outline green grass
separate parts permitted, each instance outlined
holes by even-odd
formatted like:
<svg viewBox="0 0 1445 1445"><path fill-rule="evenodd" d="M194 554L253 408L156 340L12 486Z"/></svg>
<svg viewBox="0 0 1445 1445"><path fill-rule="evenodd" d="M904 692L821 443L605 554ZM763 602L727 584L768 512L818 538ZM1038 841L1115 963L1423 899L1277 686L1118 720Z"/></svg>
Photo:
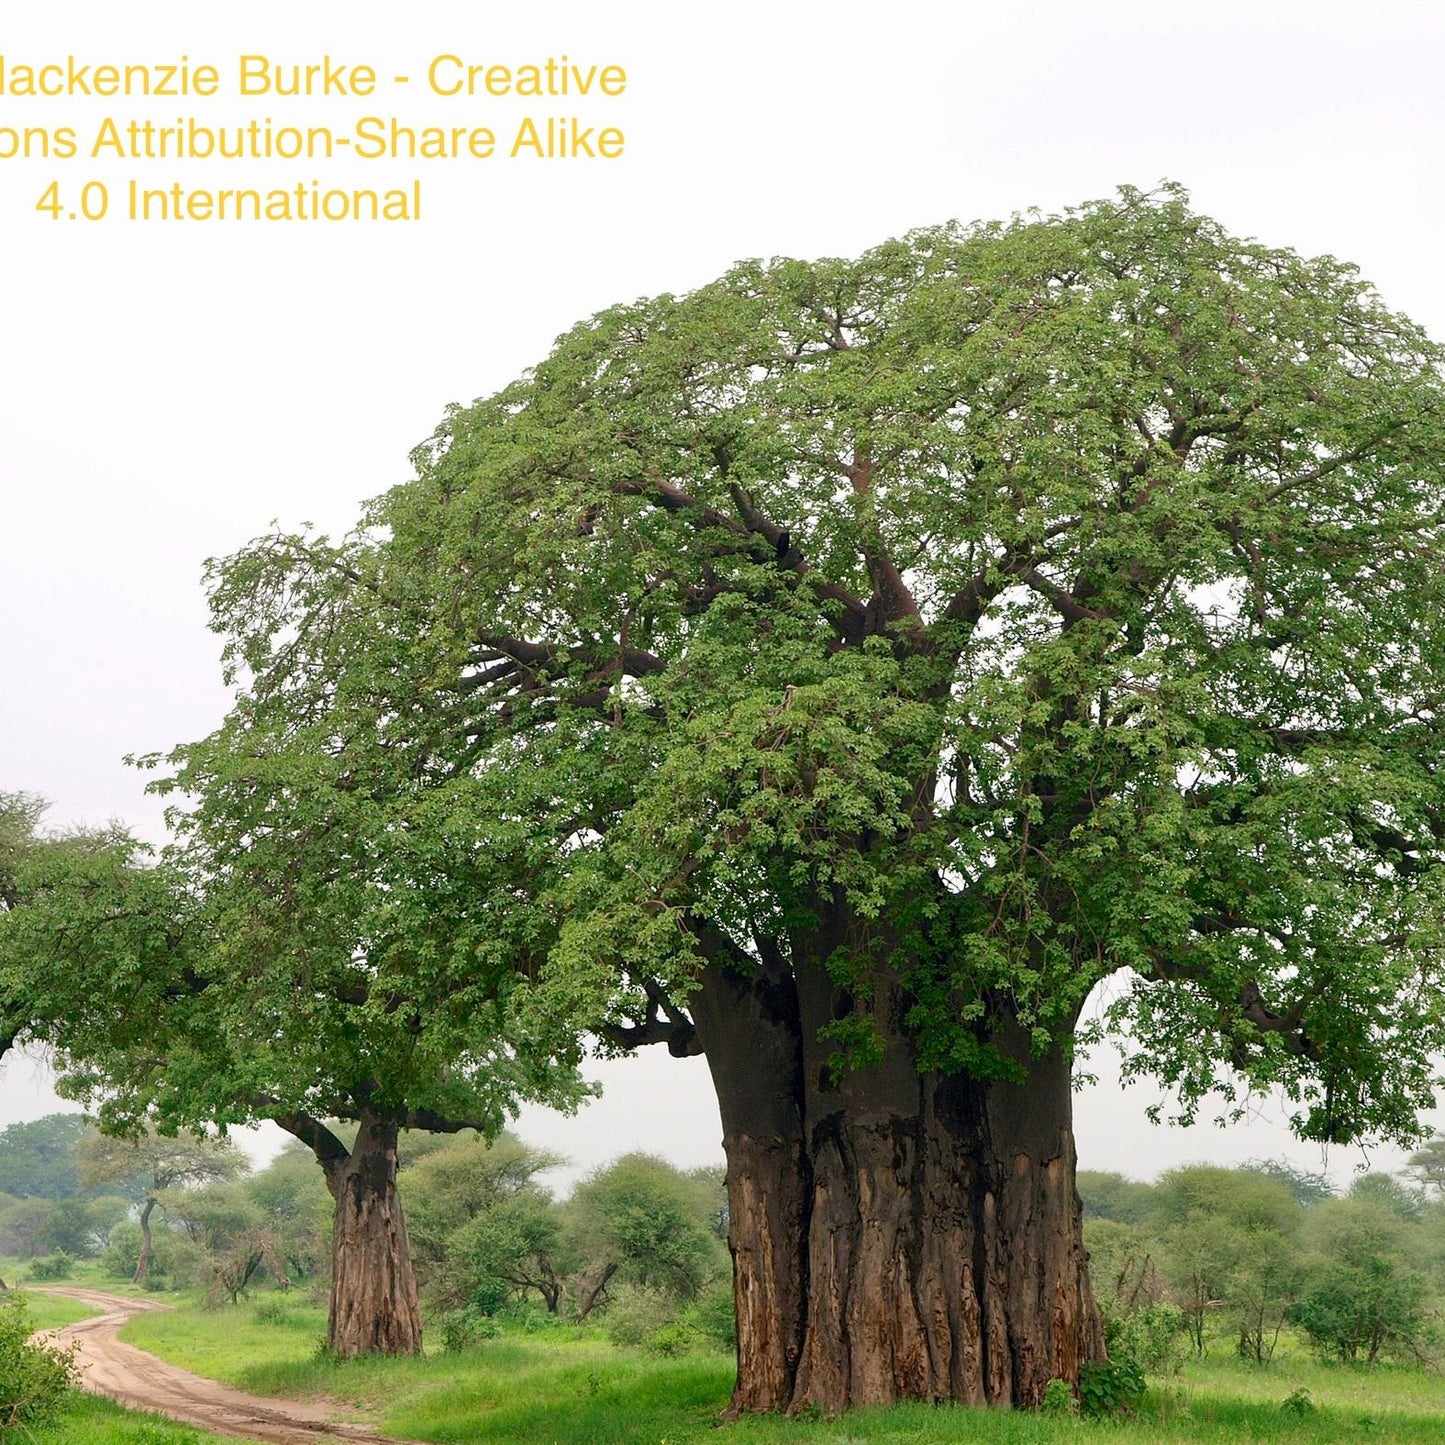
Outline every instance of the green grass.
<svg viewBox="0 0 1445 1445"><path fill-rule="evenodd" d="M61 1416L47 1426L38 1426L22 1437L23 1445L235 1445L234 1437L222 1437L147 1414L123 1409L109 1401L77 1392Z"/></svg>
<svg viewBox="0 0 1445 1445"><path fill-rule="evenodd" d="M1038 1445L1317 1445L1373 1439L1427 1445L1445 1440L1445 1380L1438 1374L1392 1367L1349 1369L1319 1364L1302 1346L1286 1341L1270 1367L1248 1366L1221 1339L1205 1361L1187 1360L1180 1375L1157 1381L1137 1419L1105 1423L925 1406L854 1412L837 1421L750 1419L717 1429L732 1381L732 1361L718 1353L669 1360L616 1348L599 1332L566 1328L507 1332L459 1354L341 1363L319 1354L326 1312L299 1299L266 1294L262 1304L212 1310L184 1297L161 1296L179 1307L138 1316L123 1331L129 1341L195 1372L259 1393L343 1401L396 1435L446 1445L487 1442L673 1445L702 1440L740 1445ZM82 1398L63 1421L36 1435L38 1445L196 1445L216 1438ZM49 1328L89 1314L83 1303L29 1293L36 1323ZM1309 1405L1302 1414L1283 1403L1303 1390ZM85 1279L112 1292L130 1292L116 1281Z"/></svg>
<svg viewBox="0 0 1445 1445"><path fill-rule="evenodd" d="M1390 1364L1352 1367L1320 1363L1301 1345L1285 1346L1270 1365L1259 1367L1239 1359L1225 1342L1220 1342L1204 1362L1186 1362L1177 1382L1186 1389L1253 1402L1277 1401L1296 1390L1306 1390L1314 1403L1332 1410L1356 1411L1366 1415L1398 1413L1431 1415L1440 1438L1445 1441L1445 1379L1439 1372Z"/></svg>
<svg viewBox="0 0 1445 1445"><path fill-rule="evenodd" d="M263 1394L330 1397L365 1411L390 1433L443 1445L491 1442L542 1445L579 1441L604 1445L672 1445L706 1440L722 1445L957 1445L1254 1445L1324 1445L1377 1438L1406 1445L1438 1445L1445 1436L1445 1382L1437 1375L1399 1369L1343 1369L1319 1365L1300 1349L1261 1369L1237 1360L1223 1341L1206 1361L1188 1363L1180 1376L1158 1382L1136 1420L1101 1423L921 1405L852 1413L837 1421L746 1420L718 1429L732 1380L732 1359L716 1353L664 1359L614 1347L597 1333L567 1329L508 1332L462 1353L414 1359L335 1362L317 1354L325 1312L289 1301L270 1305L282 1318L264 1322L250 1306L218 1313L193 1306L136 1318L125 1330L126 1339L188 1368ZM1299 1389L1309 1393L1303 1414L1283 1405Z"/></svg>
<svg viewBox="0 0 1445 1445"><path fill-rule="evenodd" d="M131 1284L129 1279L119 1279L105 1274L98 1259L78 1259L73 1261L71 1274L67 1278L56 1280L31 1280L29 1271L34 1261L0 1255L0 1279L13 1288L26 1289L33 1287L89 1287L120 1295L144 1295L148 1292Z"/></svg>
<svg viewBox="0 0 1445 1445"><path fill-rule="evenodd" d="M33 1288L21 1287L14 1292L24 1299L26 1311L36 1329L53 1329L79 1321L99 1313L97 1309L78 1300L38 1293Z"/></svg>

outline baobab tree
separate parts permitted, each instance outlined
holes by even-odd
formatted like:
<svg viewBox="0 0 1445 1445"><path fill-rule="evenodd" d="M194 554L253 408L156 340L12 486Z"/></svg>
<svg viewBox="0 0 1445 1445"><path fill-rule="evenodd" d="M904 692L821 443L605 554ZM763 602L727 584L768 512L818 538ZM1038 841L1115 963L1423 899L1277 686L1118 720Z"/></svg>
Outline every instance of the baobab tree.
<svg viewBox="0 0 1445 1445"><path fill-rule="evenodd" d="M1444 1036L1439 975L1444 431L1440 349L1342 264L1237 239L1169 188L1015 222L923 230L853 260L748 262L694 293L619 306L579 325L513 387L450 414L415 458L417 478L377 501L353 537L268 536L215 570L212 606L242 693L221 732L174 755L171 784L195 796L185 827L219 879L261 845L277 910L339 909L353 860L290 795L302 785L320 815L364 814L365 864L428 857L389 898L414 961L430 936L486 919L483 977L514 976L512 1021L565 1055L584 1031L611 1047L705 1055L722 1107L738 1322L737 1410L836 1408L910 1398L1030 1404L1104 1351L1082 1246L1070 1101L1071 1062L1090 993L1115 979L1111 1024L1131 1030L1130 1069L1162 1078L1189 1118L1214 1091L1282 1089L1304 1138L1413 1137Z"/></svg>

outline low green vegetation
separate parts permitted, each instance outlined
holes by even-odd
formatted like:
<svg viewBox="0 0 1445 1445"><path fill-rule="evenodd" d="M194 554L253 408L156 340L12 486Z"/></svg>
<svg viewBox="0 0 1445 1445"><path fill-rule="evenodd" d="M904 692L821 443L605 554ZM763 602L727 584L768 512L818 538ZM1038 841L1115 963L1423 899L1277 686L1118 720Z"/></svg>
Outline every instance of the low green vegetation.
<svg viewBox="0 0 1445 1445"><path fill-rule="evenodd" d="M1256 1365L1268 1364L1287 1337L1298 1336L1322 1359L1346 1365L1394 1362L1434 1367L1444 1344L1434 1304L1445 1292L1445 1204L1429 1181L1409 1185L1383 1173L1358 1176L1340 1198L1321 1180L1272 1163L1236 1169L1199 1165L1167 1171L1153 1186L1084 1171L1078 1176L1096 1293L1112 1330L1111 1344L1154 1370L1168 1370L1183 1351L1198 1357L1223 1348Z"/></svg>
<svg viewBox="0 0 1445 1445"><path fill-rule="evenodd" d="M107 1400L75 1391L64 1408L49 1425L38 1427L23 1437L23 1445L234 1445L234 1437L222 1437L149 1414L124 1409Z"/></svg>
<svg viewBox="0 0 1445 1445"><path fill-rule="evenodd" d="M266 1301L227 1314L224 1343L219 1342L215 1314L194 1305L138 1317L126 1328L125 1338L176 1363L259 1393L337 1398L370 1412L383 1428L404 1438L440 1442L516 1442L520 1445L589 1442L659 1445L694 1440L842 1445L975 1441L987 1445L1108 1441L1144 1445L1286 1441L1309 1445L1369 1438L1434 1445L1441 1437L1445 1385L1437 1375L1397 1366L1343 1369L1321 1363L1291 1336L1268 1367L1249 1366L1223 1347L1157 1377L1131 1418L1092 1423L1066 1410L1056 1416L967 1412L945 1407L908 1406L850 1413L841 1420L752 1418L717 1429L732 1383L732 1357L707 1346L679 1358L613 1343L599 1326L553 1323L537 1315L499 1321L496 1335L453 1352L418 1359L336 1362L315 1350L325 1320L319 1308Z"/></svg>
<svg viewBox="0 0 1445 1445"><path fill-rule="evenodd" d="M54 1418L69 1396L75 1373L73 1350L33 1337L35 1326L22 1295L12 1295L0 1302L0 1438L21 1434Z"/></svg>
<svg viewBox="0 0 1445 1445"><path fill-rule="evenodd" d="M1325 1181L1278 1164L1173 1169L1152 1183L1085 1171L1079 1178L1094 1279L1120 1372L1088 1381L1082 1404L1061 1381L1037 1416L915 1406L849 1413L840 1420L750 1418L717 1432L733 1380L726 1198L717 1170L682 1171L647 1155L624 1156L558 1200L545 1182L556 1159L514 1138L403 1139L401 1179L427 1314L427 1356L342 1362L323 1352L329 1213L321 1170L298 1146L247 1178L159 1191L151 1273L143 1288L131 1284L141 1242L135 1221L122 1219L75 1252L0 1257L0 1275L10 1284L49 1274L60 1255L68 1284L162 1297L177 1307L136 1317L124 1337L178 1365L262 1395L336 1398L402 1438L441 1442L824 1442L1062 1441L1219 1442L1441 1439L1445 1409L1437 1318L1445 1291L1445 1202L1431 1173L1359 1176L1341 1196ZM23 1439L46 1445L193 1445L211 1438L71 1394ZM25 1301L32 1327L53 1328L85 1316L89 1307L36 1285ZM223 1268L259 1241L262 1257L236 1288L225 1288ZM1111 1420L1087 1419L1089 1404L1124 1406ZM1140 1395L1131 1361L1142 1368L1149 1388Z"/></svg>

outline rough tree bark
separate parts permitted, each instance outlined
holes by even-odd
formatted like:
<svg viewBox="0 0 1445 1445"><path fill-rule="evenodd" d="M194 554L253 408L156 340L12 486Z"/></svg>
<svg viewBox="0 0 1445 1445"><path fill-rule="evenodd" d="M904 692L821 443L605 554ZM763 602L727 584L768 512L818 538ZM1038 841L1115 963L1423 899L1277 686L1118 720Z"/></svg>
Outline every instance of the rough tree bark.
<svg viewBox="0 0 1445 1445"><path fill-rule="evenodd" d="M794 978L708 966L692 1012L719 1096L725 1135L738 1329L738 1376L732 1411L840 1409L914 1399L1034 1406L1051 1378L1077 1382L1082 1363L1104 1356L1102 1331L1088 1279L1075 1177L1069 1063L1060 1051L1030 1059L1021 1030L1006 1030L993 1041L1029 1071L1023 1084L922 1072L901 1021L903 1000L879 991L886 1046L882 1063L833 1079L816 1028L832 1016L838 994L821 965L801 963Z"/></svg>
<svg viewBox="0 0 1445 1445"><path fill-rule="evenodd" d="M362 1109L356 1142L349 1152L324 1125L302 1115L276 1116L276 1122L307 1144L322 1165L329 1190L335 1202L330 1303L326 1347L341 1359L370 1354L404 1355L422 1351L422 1333L410 1244L396 1183L399 1119Z"/></svg>

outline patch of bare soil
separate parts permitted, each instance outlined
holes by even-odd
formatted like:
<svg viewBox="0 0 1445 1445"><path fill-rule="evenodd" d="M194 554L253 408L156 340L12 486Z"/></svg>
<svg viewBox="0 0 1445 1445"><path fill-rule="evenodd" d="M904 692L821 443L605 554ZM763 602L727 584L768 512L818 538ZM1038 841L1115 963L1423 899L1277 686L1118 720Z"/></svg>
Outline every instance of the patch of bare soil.
<svg viewBox="0 0 1445 1445"><path fill-rule="evenodd" d="M174 1367L151 1354L119 1341L116 1333L134 1314L168 1307L152 1300L119 1297L83 1287L47 1287L43 1292L74 1298L102 1310L101 1314L48 1333L60 1343L77 1342L82 1386L128 1407L150 1411L219 1434L272 1445L324 1445L328 1442L355 1442L359 1445L417 1445L377 1433L367 1425L335 1420L335 1409L325 1404L257 1397Z"/></svg>

